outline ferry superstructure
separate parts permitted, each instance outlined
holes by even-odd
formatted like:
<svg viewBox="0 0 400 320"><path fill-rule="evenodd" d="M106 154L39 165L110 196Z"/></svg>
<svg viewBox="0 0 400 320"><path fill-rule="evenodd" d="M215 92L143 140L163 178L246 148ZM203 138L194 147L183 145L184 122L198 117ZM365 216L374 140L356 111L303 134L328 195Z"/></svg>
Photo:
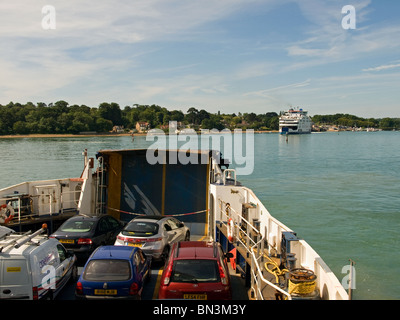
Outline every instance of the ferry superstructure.
<svg viewBox="0 0 400 320"><path fill-rule="evenodd" d="M306 134L311 133L312 122L310 117L308 116L308 112L300 108L296 110L292 108L282 114L279 119L279 134Z"/></svg>
<svg viewBox="0 0 400 320"><path fill-rule="evenodd" d="M93 157L89 159L85 153L84 169L80 177L51 180L23 182L0 190L0 204L3 214L8 215L7 226L19 230L33 229L45 222L54 230L64 220L77 213L90 215L108 214L126 222L139 215L175 215L189 227L192 236L220 242L225 252L232 252L235 258L231 260L231 265L235 273L240 273L245 280L245 286L249 299L256 300L302 300L319 299L348 300L349 295L337 278L321 258L306 241L301 238L292 230L272 216L267 209L252 190L242 185L236 178L236 171L224 165L218 153L207 151L190 151L191 162L186 164L172 163L171 159L177 159L177 150L153 151L166 161L162 163L150 164L145 157L150 150L101 150L96 154L97 168ZM186 151L178 156L189 156Z"/></svg>

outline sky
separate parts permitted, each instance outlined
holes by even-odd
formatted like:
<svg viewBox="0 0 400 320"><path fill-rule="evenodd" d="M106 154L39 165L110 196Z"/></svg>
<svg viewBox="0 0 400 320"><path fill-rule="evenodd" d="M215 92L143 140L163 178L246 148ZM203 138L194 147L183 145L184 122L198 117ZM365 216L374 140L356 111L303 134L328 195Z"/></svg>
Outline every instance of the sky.
<svg viewBox="0 0 400 320"><path fill-rule="evenodd" d="M50 103L65 99L70 105L76 104L96 107L103 102L117 102L121 108L135 104L159 105L171 110L187 111L191 106L213 113L279 112L292 107L300 107L309 111L309 115L347 113L367 118L400 117L400 1L394 0L143 0L89 0L85 1L45 0L1 0L0 8L0 104L36 102ZM349 5L353 7L355 11L342 10Z"/></svg>

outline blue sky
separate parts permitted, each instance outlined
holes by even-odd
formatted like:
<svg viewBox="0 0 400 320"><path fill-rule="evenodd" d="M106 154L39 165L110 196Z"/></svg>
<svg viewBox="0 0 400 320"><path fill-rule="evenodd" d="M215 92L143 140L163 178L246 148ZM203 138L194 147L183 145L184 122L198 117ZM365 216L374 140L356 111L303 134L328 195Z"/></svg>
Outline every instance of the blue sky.
<svg viewBox="0 0 400 320"><path fill-rule="evenodd" d="M224 113L252 112L261 113L284 110L291 106L305 108L311 115L320 114L351 113L362 117L400 117L400 2L391 0L159 0L69 1L16 0L1 2L0 7L0 103L53 102L59 100L96 107L102 102L116 102L122 107L135 104L154 104L186 112L189 107ZM355 7L356 29L342 29L342 8L345 4ZM48 16L48 11L42 12L42 7L51 4L55 10L55 29L42 28L42 23Z"/></svg>

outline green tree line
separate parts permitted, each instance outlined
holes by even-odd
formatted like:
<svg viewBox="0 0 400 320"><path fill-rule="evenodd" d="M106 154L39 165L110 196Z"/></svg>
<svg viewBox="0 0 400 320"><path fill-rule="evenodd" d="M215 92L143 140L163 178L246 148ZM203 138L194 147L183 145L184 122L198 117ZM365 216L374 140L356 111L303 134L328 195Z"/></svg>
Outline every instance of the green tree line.
<svg viewBox="0 0 400 320"><path fill-rule="evenodd" d="M225 128L232 129L239 127L244 128L278 130L278 113L272 112L258 115L254 113L234 114L215 114L193 107L189 107L186 113L179 110L168 110L164 107L156 105L143 105L135 104L121 109L119 104L103 102L97 107L91 107L84 105L70 105L65 101L61 100L54 103L47 104L40 102L34 104L30 102L23 104L10 102L6 105L0 105L0 135L25 134L64 134L68 133L75 134L82 132L96 132L100 133L112 131L113 126L123 126L126 130L134 129L137 122L148 122L152 128L168 125L169 121L175 121L190 125L196 129L216 129L221 130Z"/></svg>
<svg viewBox="0 0 400 320"><path fill-rule="evenodd" d="M101 133L111 131L114 126L122 126L127 130L134 129L137 122L148 122L151 128L159 128L171 121L181 122L185 125L190 125L195 129L216 129L221 130L225 128L232 130L236 128L260 130L279 130L279 114L275 112L267 112L262 114L250 113L227 114L215 113L210 113L203 109L198 109L194 107L188 107L186 114L180 110L170 110L157 105L145 105L135 104L122 108L116 103L103 102L97 107L91 107L84 105L70 105L65 101L61 100L54 103L47 104L42 102L34 103L30 102L23 104L10 102L6 105L0 105L0 135L25 134L61 134L70 133L75 134L88 131ZM374 127L386 130L400 129L400 119L394 118L373 119L373 118L366 119L347 114L338 114L334 115L316 115L311 118L315 124L326 124L363 127Z"/></svg>
<svg viewBox="0 0 400 320"><path fill-rule="evenodd" d="M363 118L348 114L343 114L340 113L332 115L315 115L311 118L313 122L318 125L325 125L323 124L331 125L335 125L349 127L377 128L381 129L386 130L400 129L400 118L391 118L387 117L379 119L371 118Z"/></svg>

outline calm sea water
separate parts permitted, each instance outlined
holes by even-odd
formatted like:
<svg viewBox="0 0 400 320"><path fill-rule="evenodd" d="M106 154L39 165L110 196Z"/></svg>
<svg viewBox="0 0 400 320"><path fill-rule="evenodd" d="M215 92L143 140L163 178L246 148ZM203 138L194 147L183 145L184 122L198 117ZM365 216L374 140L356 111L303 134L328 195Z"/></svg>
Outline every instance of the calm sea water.
<svg viewBox="0 0 400 320"><path fill-rule="evenodd" d="M350 258L356 262L356 288L353 292L353 299L400 299L400 286L399 273L400 257L398 250L400 243L400 132L342 132L338 133L317 133L308 135L283 137L277 134L254 134L255 161L253 174L239 177L241 182L252 189L270 212L312 246L341 281L346 274L341 268L349 264ZM0 139L0 188L26 181L80 176L83 166L82 151L87 147L90 157L94 157L97 151L103 149L121 149L144 148L152 144L143 136L132 141L131 137L30 138Z"/></svg>

